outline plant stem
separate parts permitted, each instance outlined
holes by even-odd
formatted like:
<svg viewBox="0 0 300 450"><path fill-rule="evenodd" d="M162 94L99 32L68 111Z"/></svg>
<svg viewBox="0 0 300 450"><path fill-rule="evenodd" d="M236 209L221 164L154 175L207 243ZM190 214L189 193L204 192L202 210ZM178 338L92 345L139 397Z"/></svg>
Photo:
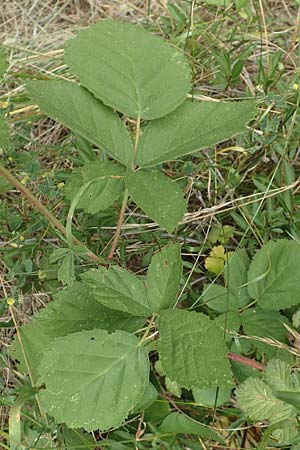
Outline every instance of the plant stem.
<svg viewBox="0 0 300 450"><path fill-rule="evenodd" d="M62 224L42 203L21 183L17 180L18 179L0 163L0 175L2 176L18 190L22 193L25 198L50 222L52 226L62 233L66 237L66 229ZM99 263L103 260L95 254L90 250L86 247L86 255L91 261ZM72 237L74 245L83 245L76 237Z"/></svg>
<svg viewBox="0 0 300 450"><path fill-rule="evenodd" d="M229 352L227 355L228 359L238 362L242 364L258 370L263 371L265 370L265 365L254 360L235 353Z"/></svg>
<svg viewBox="0 0 300 450"><path fill-rule="evenodd" d="M119 216L117 224L116 232L115 233L110 251L108 256L108 260L111 260L113 258L116 248L121 232L121 230L125 215L125 212L129 195L127 188L125 188L123 199ZM141 119L139 115L136 121L136 125L134 145L134 153L132 167L132 171L134 171L136 166L135 167L135 162L138 148L138 144L140 132L140 123Z"/></svg>
<svg viewBox="0 0 300 450"><path fill-rule="evenodd" d="M121 233L121 230L124 219L129 193L127 188L125 188L124 194L123 198L120 212L117 224L116 232L115 233L110 251L108 256L108 260L112 259Z"/></svg>
<svg viewBox="0 0 300 450"><path fill-rule="evenodd" d="M136 125L135 137L134 146L134 155L132 167L133 172L135 170L136 160L137 153L138 149L138 145L140 133L140 124L141 120L139 115L137 118Z"/></svg>

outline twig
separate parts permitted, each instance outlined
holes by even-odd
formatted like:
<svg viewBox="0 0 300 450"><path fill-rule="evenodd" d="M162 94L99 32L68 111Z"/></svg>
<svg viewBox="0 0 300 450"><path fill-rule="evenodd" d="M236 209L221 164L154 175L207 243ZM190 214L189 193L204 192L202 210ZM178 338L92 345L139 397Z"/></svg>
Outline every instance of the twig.
<svg viewBox="0 0 300 450"><path fill-rule="evenodd" d="M108 260L111 260L113 258L116 248L121 232L122 225L124 221L126 207L127 205L129 194L129 193L126 187L125 189L123 199L119 216L117 224L116 232L115 233L110 251L108 256ZM140 132L140 124L141 120L140 116L138 116L136 122L135 138L134 145L134 154L132 166L132 171L134 171L136 166L135 163L136 158L138 149L138 144Z"/></svg>
<svg viewBox="0 0 300 450"><path fill-rule="evenodd" d="M16 187L24 196L53 226L65 236L66 236L66 229L62 224L33 194L23 185L17 180L18 179L0 163L0 175L4 177L7 181ZM99 263L103 262L102 258L99 257L86 247L86 255L91 261ZM83 245L77 238L73 237L73 244L82 246Z"/></svg>
<svg viewBox="0 0 300 450"><path fill-rule="evenodd" d="M255 360L245 357L241 355L230 352L227 355L228 359L238 362L244 365L248 366L257 370L264 371L266 367L264 364L260 363Z"/></svg>
<svg viewBox="0 0 300 450"><path fill-rule="evenodd" d="M124 219L129 193L127 188L125 188L124 195L120 212L117 224L116 232L115 233L110 251L108 256L108 260L112 259L121 233L121 230Z"/></svg>

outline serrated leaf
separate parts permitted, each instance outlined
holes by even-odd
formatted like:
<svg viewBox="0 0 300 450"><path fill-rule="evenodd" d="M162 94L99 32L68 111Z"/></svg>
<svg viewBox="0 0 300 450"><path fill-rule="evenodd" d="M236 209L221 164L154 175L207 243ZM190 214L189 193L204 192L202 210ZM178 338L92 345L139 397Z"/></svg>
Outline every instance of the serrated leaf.
<svg viewBox="0 0 300 450"><path fill-rule="evenodd" d="M36 320L47 330L47 334L53 337L57 337L83 330L89 330L98 328L106 330L111 333L117 330L121 330L129 332L133 332L137 330L145 323L143 318L127 314L123 312L111 309L99 303L94 297L92 292L82 283L76 282L71 288L61 291L55 296L55 300L51 302L35 316Z"/></svg>
<svg viewBox="0 0 300 450"><path fill-rule="evenodd" d="M126 170L121 166L110 161L95 161L86 164L69 177L65 187L65 192L68 199L72 202L83 186L87 186L82 193L76 207L81 208L88 213L93 214L104 210L113 204L114 202L120 195L124 189L124 182L123 178Z"/></svg>
<svg viewBox="0 0 300 450"><path fill-rule="evenodd" d="M208 241L214 244L219 241L221 244L225 244L234 236L235 228L231 226L227 225L221 227L215 226L214 225L208 235Z"/></svg>
<svg viewBox="0 0 300 450"><path fill-rule="evenodd" d="M68 286L72 286L72 285L76 279L75 275L74 260L74 255L73 251L69 251L63 258L61 258L59 266L57 273L58 277L58 280L67 285Z"/></svg>
<svg viewBox="0 0 300 450"><path fill-rule="evenodd" d="M225 250L223 246L217 246L212 248L210 252L208 257L205 258L205 268L211 273L218 275L222 273L224 268L226 258L227 258L225 254Z"/></svg>
<svg viewBox="0 0 300 450"><path fill-rule="evenodd" d="M273 359L268 362L265 372L265 379L267 383L273 390L278 391L300 391L300 381L299 372L291 372L291 366L287 362L277 359Z"/></svg>
<svg viewBox="0 0 300 450"><path fill-rule="evenodd" d="M207 438L211 440L219 442L224 443L224 442L221 436L215 432L214 432L212 428L208 426L198 422L190 417L182 413L178 412L173 412L167 416L159 428L160 433L184 434L188 434L197 435L205 439Z"/></svg>
<svg viewBox="0 0 300 450"><path fill-rule="evenodd" d="M106 151L118 161L128 167L131 167L133 160L133 148L131 140L124 125L113 111L98 100L89 92L84 88L72 82L60 81L53 80L49 81L33 80L35 81L27 81L26 85L30 95L34 102L36 102L43 112L53 119L58 121L78 134L99 147L101 149Z"/></svg>
<svg viewBox="0 0 300 450"><path fill-rule="evenodd" d="M45 384L46 389L40 391L39 396L43 408L59 423L63 422L71 428L83 427L87 432L99 429L102 431L120 426L130 412L141 399L148 383L149 369L149 363L146 350L139 345L136 337L128 333L119 331L109 335L105 330L93 330L73 334L65 337L58 338L50 344L39 367L41 382Z"/></svg>
<svg viewBox="0 0 300 450"><path fill-rule="evenodd" d="M177 382L170 380L167 376L165 379L166 390L173 395L180 398L182 394L182 391L180 387Z"/></svg>
<svg viewBox="0 0 300 450"><path fill-rule="evenodd" d="M224 340L222 330L204 314L180 310L174 310L172 311L162 311L159 321L159 327L160 339L158 345L161 364L166 374L172 381L176 381L180 386L190 389L195 387L206 388L220 385L224 386L233 384L231 376L229 363L227 359L227 350Z"/></svg>
<svg viewBox="0 0 300 450"><path fill-rule="evenodd" d="M74 73L79 77L82 84L107 105L131 117L140 117L146 119L154 119L166 115L182 103L190 89L190 71L185 58L183 54L143 28L114 20L104 20L78 33L76 37L68 42L65 51L65 61Z"/></svg>
<svg viewBox="0 0 300 450"><path fill-rule="evenodd" d="M182 273L182 263L179 244L174 244L164 248L158 253L154 255L149 266L147 276L147 292L148 300L152 310L157 313L160 310L169 308L173 306L175 302L181 279Z"/></svg>
<svg viewBox="0 0 300 450"><path fill-rule="evenodd" d="M50 303L36 314L33 321L26 325L21 326L19 330L22 341L22 343L34 382L37 382L37 368L43 356L47 345L55 338L63 336L83 330L89 330L99 328L104 329L111 333L117 330L123 330L129 332L133 332L143 326L144 319L105 307L95 300L84 284L77 282L71 288L61 291L55 296L55 300ZM27 367L25 363L21 348L16 338L13 345L17 348L9 353L14 358L20 361L20 370L27 373Z"/></svg>
<svg viewBox="0 0 300 450"><path fill-rule="evenodd" d="M187 155L194 153L204 148L213 146L221 142L228 140L238 133L245 131L246 125L253 117L255 113L255 101L227 102L192 102L187 99L184 104L162 119L153 121L144 128L139 144L137 156L137 162L140 167L149 167Z"/></svg>
<svg viewBox="0 0 300 450"><path fill-rule="evenodd" d="M269 241L262 249L257 252L252 261L248 274L248 291L250 296L257 301L260 307L270 310L280 310L291 306L300 303L300 279L297 268L300 264L300 245L297 241L283 239L278 241Z"/></svg>
<svg viewBox="0 0 300 450"><path fill-rule="evenodd" d="M270 387L263 381L257 378L248 378L239 388L237 391L237 398L238 406L253 420L268 420L272 423L276 423L288 419L295 413L295 409L291 406L278 399L274 396Z"/></svg>
<svg viewBox="0 0 300 450"><path fill-rule="evenodd" d="M173 232L186 211L186 203L181 190L175 183L166 177L159 171L153 171L140 170L128 173L125 182L131 197L138 206L145 211L148 216L153 219L163 228L169 232Z"/></svg>
<svg viewBox="0 0 300 450"><path fill-rule="evenodd" d="M217 388L213 388L205 389L193 388L193 396L196 403L212 408L220 406L229 400L232 391L232 387L221 387Z"/></svg>
<svg viewBox="0 0 300 450"><path fill-rule="evenodd" d="M97 301L106 306L112 309L123 311L133 315L146 317L152 314L153 312L148 303L147 295L145 286L139 278L126 270L116 266L111 266L108 270L102 267L98 269L92 269L86 272L82 276L83 282L92 290L92 294Z"/></svg>
<svg viewBox="0 0 300 450"><path fill-rule="evenodd" d="M267 311L260 308L252 308L244 311L240 316L240 317L245 334L249 336L255 336L263 338L269 338L277 340L283 343L287 343L287 331L283 324L290 324L287 318L276 311ZM251 341L253 345L270 356L273 356L276 348L258 340Z"/></svg>

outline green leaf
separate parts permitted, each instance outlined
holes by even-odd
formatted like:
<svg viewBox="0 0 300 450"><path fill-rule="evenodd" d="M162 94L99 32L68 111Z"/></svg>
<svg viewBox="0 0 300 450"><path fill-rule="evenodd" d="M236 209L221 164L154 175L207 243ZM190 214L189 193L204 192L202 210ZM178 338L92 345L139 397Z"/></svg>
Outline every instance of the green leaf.
<svg viewBox="0 0 300 450"><path fill-rule="evenodd" d="M126 181L126 185L133 200L141 209L143 209L150 218L155 220L161 227L172 233L182 218L186 210L186 202L183 196L181 189L177 186L175 182L170 180L159 171L155 171L137 170L139 171L127 173Z"/></svg>
<svg viewBox="0 0 300 450"><path fill-rule="evenodd" d="M248 378L239 388L237 391L237 399L238 405L245 413L248 416L253 420L268 420L272 423L276 423L287 419L295 413L295 409L291 406L278 399L274 396L270 387L263 381L257 378Z"/></svg>
<svg viewBox="0 0 300 450"><path fill-rule="evenodd" d="M9 129L7 121L2 117L0 115L0 148L4 148L9 147L10 141L9 133Z"/></svg>
<svg viewBox="0 0 300 450"><path fill-rule="evenodd" d="M95 441L92 436L92 435L88 433L84 433L80 430L70 429L65 426L62 429L63 437L65 445L61 450L72 450L76 449L81 450L92 450L95 445Z"/></svg>
<svg viewBox="0 0 300 450"><path fill-rule="evenodd" d="M224 342L222 330L204 314L186 311L187 310L174 310L172 311L162 311L159 323L159 327L160 339L158 345L161 364L166 374L172 381L176 381L179 385L188 389L196 387L204 388L208 387L232 385L232 381L229 363L227 357L227 349Z"/></svg>
<svg viewBox="0 0 300 450"><path fill-rule="evenodd" d="M81 194L77 204L76 208L82 208L85 212L93 214L104 210L113 204L124 190L124 180L125 168L110 161L93 161L85 165L68 178L65 189L66 196L70 201L74 200L81 190Z"/></svg>
<svg viewBox="0 0 300 450"><path fill-rule="evenodd" d="M286 362L279 359L273 359L268 362L265 372L265 379L268 385L275 391L300 391L300 377L297 371L291 373L291 366Z"/></svg>
<svg viewBox="0 0 300 450"><path fill-rule="evenodd" d="M231 291L220 285L214 283L210 285L204 285L204 290L202 298L203 303L205 304L210 308L220 313L228 311L237 311L240 306L239 298L232 293Z"/></svg>
<svg viewBox="0 0 300 450"><path fill-rule="evenodd" d="M238 332L239 329L241 325L240 315L234 311L228 311L226 314L226 312L214 319L215 323L222 329L224 335L225 328L226 330L225 338L226 342L231 341L234 336L232 333L234 332Z"/></svg>
<svg viewBox="0 0 300 450"><path fill-rule="evenodd" d="M34 382L36 382L38 377L37 368L43 356L47 345L55 338L83 330L89 330L99 328L104 329L111 333L117 330L123 330L129 332L133 332L143 326L144 319L121 312L110 309L102 305L94 299L89 289L82 283L77 282L71 288L61 291L55 296L55 300L50 303L36 314L33 321L26 325L21 326L19 331L26 357ZM20 370L27 373L28 372L19 342L15 339L13 347L10 353L12 357L20 361Z"/></svg>
<svg viewBox="0 0 300 450"><path fill-rule="evenodd" d="M193 396L196 403L212 408L220 406L229 400L232 391L232 387L221 387L217 388L204 389L193 388Z"/></svg>
<svg viewBox="0 0 300 450"><path fill-rule="evenodd" d="M93 292L82 283L76 282L71 288L61 291L55 296L55 300L51 302L35 316L36 320L43 326L49 336L58 337L73 333L78 331L95 329L97 328L106 330L111 333L117 330L121 330L129 332L134 332L144 325L144 318L135 316L119 311L108 308L97 301L94 297Z"/></svg>
<svg viewBox="0 0 300 450"><path fill-rule="evenodd" d="M280 310L291 306L300 303L300 277L296 269L300 264L300 245L297 241L283 239L278 241L270 241L260 250L257 253L253 259L248 274L248 291L251 298L255 299L261 307L270 310Z"/></svg>
<svg viewBox="0 0 300 450"><path fill-rule="evenodd" d="M74 265L74 255L73 251L69 251L60 261L58 272L57 271L58 276L58 280L65 284L69 286L73 286L72 285L76 279L74 271L75 270Z"/></svg>
<svg viewBox="0 0 300 450"><path fill-rule="evenodd" d="M188 100L173 112L160 120L153 121L144 128L139 144L137 156L137 163L142 167L147 167L182 157L183 156L194 153L204 148L213 146L231 138L238 133L245 131L246 125L253 117L255 113L255 101L227 102L192 102Z"/></svg>
<svg viewBox="0 0 300 450"><path fill-rule="evenodd" d="M166 417L163 422L159 428L160 433L189 434L197 435L205 439L210 439L217 442L224 443L224 442L221 436L215 432L208 426L200 423L188 416L182 413L178 412L173 412Z"/></svg>
<svg viewBox="0 0 300 450"><path fill-rule="evenodd" d="M252 308L244 311L240 316L244 332L247 336L255 336L268 339L269 338L285 343L287 343L287 331L283 324L283 323L290 324L287 318L276 311L267 311L260 308ZM267 353L271 357L275 353L275 348L265 343L258 340L251 341L253 345L262 351Z"/></svg>
<svg viewBox="0 0 300 450"><path fill-rule="evenodd" d="M5 193L13 189L12 183L11 185L4 177L0 176L0 193Z"/></svg>
<svg viewBox="0 0 300 450"><path fill-rule="evenodd" d="M155 425L162 422L165 417L169 414L170 411L169 402L163 399L158 399L149 406L145 411L145 421L147 422L151 422L151 424L155 424Z"/></svg>
<svg viewBox="0 0 300 450"><path fill-rule="evenodd" d="M155 312L172 307L175 302L181 279L182 273L182 262L180 252L180 247L177 243L164 248L158 253L154 255L149 266L147 276L147 294L149 303L153 311Z"/></svg>
<svg viewBox="0 0 300 450"><path fill-rule="evenodd" d="M7 70L9 66L7 59L7 53L5 48L4 47L0 47L0 79L1 81L3 77Z"/></svg>
<svg viewBox="0 0 300 450"><path fill-rule="evenodd" d="M245 249L241 249L234 252L230 257L224 269L224 277L225 283L231 294L237 297L239 304L239 308L243 307L250 301L248 292L246 284L247 284L247 272L250 264L250 260Z"/></svg>
<svg viewBox="0 0 300 450"><path fill-rule="evenodd" d="M141 399L139 403L135 406L134 411L132 411L133 415L141 411L143 411L151 406L155 401L157 399L158 393L156 389L153 385L153 384L149 382Z"/></svg>
<svg viewBox="0 0 300 450"><path fill-rule="evenodd" d="M277 399L281 400L288 404L293 406L294 407L299 411L300 411L300 392L290 391L278 391L274 390L273 393Z"/></svg>
<svg viewBox="0 0 300 450"><path fill-rule="evenodd" d="M117 115L109 108L104 105L85 89L73 82L59 81L54 80L46 81L35 80L33 81L27 81L26 85L30 95L34 102L36 102L43 112L53 119L60 122L86 139L96 145L101 149L106 151L118 161L128 167L131 167L133 160L133 148L132 143L125 127Z"/></svg>
<svg viewBox="0 0 300 450"><path fill-rule="evenodd" d="M119 427L142 397L148 383L149 369L148 355L145 349L138 345L138 341L136 337L125 332L118 331L110 335L102 329L82 332L59 338L50 344L39 367L41 382L45 384L46 389L40 391L39 396L43 408L59 423L65 422L70 428L83 427L87 432L99 429L103 431L115 427Z"/></svg>
<svg viewBox="0 0 300 450"><path fill-rule="evenodd" d="M19 450L20 448L19 443L23 442L22 441L22 420L21 416L23 407L25 402L29 400L33 400L34 396L37 392L32 387L25 384L21 389L14 400L12 405L9 411L9 422L8 424L9 432L10 450Z"/></svg>
<svg viewBox="0 0 300 450"><path fill-rule="evenodd" d="M235 228L231 226L227 225L225 225L221 227L217 226L213 226L211 230L208 235L208 241L214 244L218 242L222 244L226 244L231 238L233 238L235 232Z"/></svg>
<svg viewBox="0 0 300 450"><path fill-rule="evenodd" d="M65 51L65 61L73 73L79 76L81 83L107 105L131 117L140 117L146 119L154 119L168 114L183 102L190 88L190 71L183 53L168 45L161 39L151 34L142 27L113 20L104 20L78 33L77 37L68 42Z"/></svg>
<svg viewBox="0 0 300 450"><path fill-rule="evenodd" d="M18 338L15 338L9 353L12 358L18 360L20 364L19 370L24 373L30 373L34 386L38 379L38 374L37 369L46 348L53 338L46 334L46 330L35 318L33 321L19 328L19 335L22 342L22 347L20 344ZM24 356L23 349L25 353L25 358Z"/></svg>
<svg viewBox="0 0 300 450"><path fill-rule="evenodd" d="M111 266L108 270L102 267L98 269L92 269L86 272L81 276L86 286L90 289L92 289L92 294L97 301L106 306L112 309L123 311L136 316L142 316L146 317L152 314L153 312L148 303L146 289L142 281L137 277L126 270L116 266Z"/></svg>

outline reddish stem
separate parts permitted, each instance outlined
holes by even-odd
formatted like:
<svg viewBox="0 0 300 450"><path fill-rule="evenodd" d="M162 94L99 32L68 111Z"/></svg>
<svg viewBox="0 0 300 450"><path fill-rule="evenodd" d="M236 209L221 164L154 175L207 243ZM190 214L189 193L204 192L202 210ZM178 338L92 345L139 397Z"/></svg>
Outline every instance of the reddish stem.
<svg viewBox="0 0 300 450"><path fill-rule="evenodd" d="M264 364L260 363L255 360L245 357L241 355L230 352L227 355L227 356L230 360L238 362L244 365L248 366L257 370L264 371L266 367Z"/></svg>

